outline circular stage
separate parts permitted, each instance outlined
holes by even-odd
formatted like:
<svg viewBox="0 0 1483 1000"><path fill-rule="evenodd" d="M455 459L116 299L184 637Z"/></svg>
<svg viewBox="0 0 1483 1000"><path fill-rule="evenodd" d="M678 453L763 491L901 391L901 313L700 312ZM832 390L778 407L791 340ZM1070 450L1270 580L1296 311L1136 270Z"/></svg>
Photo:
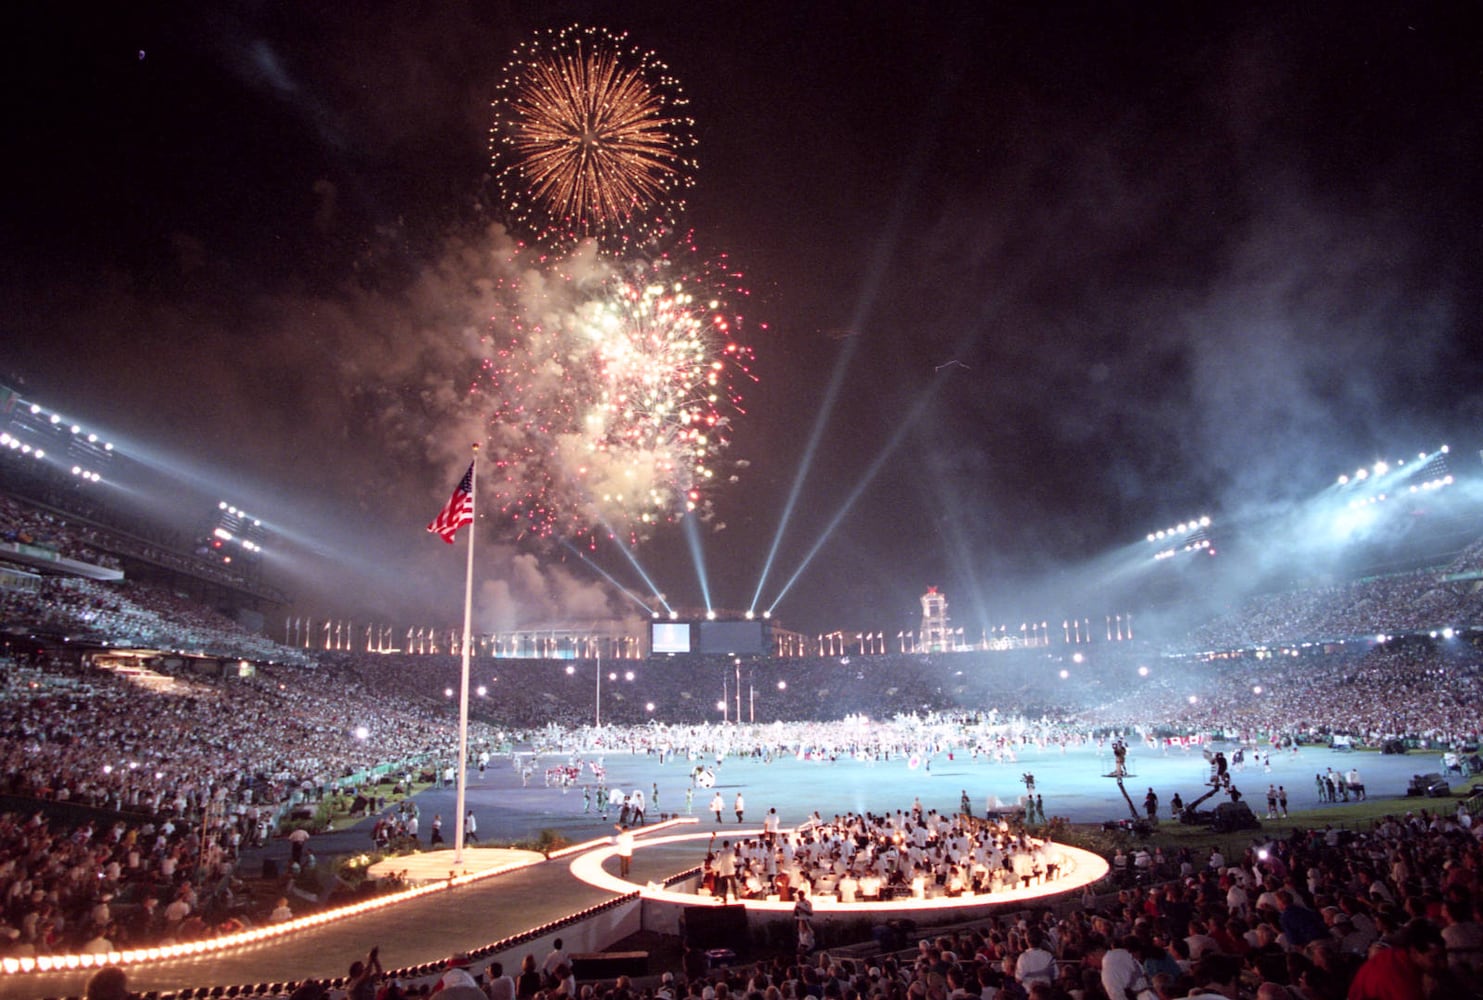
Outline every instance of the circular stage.
<svg viewBox="0 0 1483 1000"><path fill-rule="evenodd" d="M1092 852L1062 845L1054 845L1060 856L1060 870L1055 880L1036 882L1026 887L990 893L965 893L956 897L912 898L844 903L829 895L813 895L814 923L849 922L874 918L909 917L921 923L944 923L969 919L988 910L1006 907L1020 908L1074 892L1107 876L1109 862ZM726 902L710 896L649 883L641 884L620 878L604 866L612 858L616 866L617 845L606 845L587 850L574 858L569 867L573 876L589 885L618 894L638 893L645 902L657 908L719 907L743 908L749 917L762 921L793 919L794 902L771 898ZM697 859L702 858L713 833L706 831L651 836L636 831L634 854L646 849L695 842ZM762 837L761 827L726 830L731 838Z"/></svg>

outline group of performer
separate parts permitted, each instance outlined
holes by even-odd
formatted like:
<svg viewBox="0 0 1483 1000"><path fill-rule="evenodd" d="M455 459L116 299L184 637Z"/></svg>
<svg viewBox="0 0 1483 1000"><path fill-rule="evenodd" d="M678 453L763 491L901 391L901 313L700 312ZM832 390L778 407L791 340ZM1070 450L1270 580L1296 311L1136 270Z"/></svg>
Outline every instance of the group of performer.
<svg viewBox="0 0 1483 1000"><path fill-rule="evenodd" d="M776 811L769 812L762 834L717 842L713 834L703 868L700 890L721 900L774 898L782 900L832 894L842 903L1000 892L1055 879L1063 872L1062 854L1054 844L1011 829L1006 819L977 819L965 814L950 816L916 806L887 815L847 813L825 822L817 813L798 827L784 832L776 822Z"/></svg>

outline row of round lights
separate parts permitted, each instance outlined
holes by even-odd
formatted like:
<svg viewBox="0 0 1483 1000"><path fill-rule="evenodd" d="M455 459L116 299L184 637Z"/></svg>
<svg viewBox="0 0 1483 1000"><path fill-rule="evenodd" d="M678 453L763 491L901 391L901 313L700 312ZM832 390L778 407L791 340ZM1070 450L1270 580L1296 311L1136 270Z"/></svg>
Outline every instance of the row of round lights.
<svg viewBox="0 0 1483 1000"><path fill-rule="evenodd" d="M1210 516L1202 516L1197 518L1192 518L1187 521L1179 523L1173 527L1149 533L1146 538L1148 542L1153 543L1179 537L1210 527L1211 521Z"/></svg>
<svg viewBox="0 0 1483 1000"><path fill-rule="evenodd" d="M1391 464L1382 460L1369 467L1360 467L1352 475L1342 474L1337 477L1337 484L1342 486L1365 481L1372 476L1382 476L1391 471ZM1440 455L1450 454L1450 447L1444 444L1439 450ZM1423 452L1418 454L1417 461L1426 462L1430 456ZM1394 464L1399 467L1405 466L1405 460L1399 460ZM1450 481L1451 477L1445 477Z"/></svg>

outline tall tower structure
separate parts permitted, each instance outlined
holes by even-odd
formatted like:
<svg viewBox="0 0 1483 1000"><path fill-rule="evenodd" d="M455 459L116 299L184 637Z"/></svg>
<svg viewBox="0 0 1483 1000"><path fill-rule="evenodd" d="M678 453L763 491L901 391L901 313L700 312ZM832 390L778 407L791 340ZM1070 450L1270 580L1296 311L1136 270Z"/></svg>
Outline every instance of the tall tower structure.
<svg viewBox="0 0 1483 1000"><path fill-rule="evenodd" d="M929 586L927 592L921 597L922 613L921 625L918 634L918 649L923 652L940 652L952 649L951 635L948 626L949 621L947 612L948 604L945 595L939 593L936 586Z"/></svg>

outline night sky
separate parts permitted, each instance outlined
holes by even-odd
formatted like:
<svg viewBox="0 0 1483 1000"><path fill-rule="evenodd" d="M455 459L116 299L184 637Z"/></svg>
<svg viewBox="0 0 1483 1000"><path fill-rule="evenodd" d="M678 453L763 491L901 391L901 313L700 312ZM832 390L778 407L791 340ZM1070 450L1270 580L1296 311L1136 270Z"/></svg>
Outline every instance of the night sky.
<svg viewBox="0 0 1483 1000"><path fill-rule="evenodd" d="M1090 566L1155 529L1199 513L1244 526L1363 463L1451 443L1457 469L1476 467L1483 387L1483 9L1474 4L1151 5L561 3L33 5L11 19L0 298L0 379L263 514L282 537L271 566L307 613L457 621L463 558L422 531L461 473L470 443L449 418L476 360L467 346L481 327L478 255L499 220L488 156L489 107L510 52L535 31L580 23L624 32L669 65L690 100L699 166L682 223L746 274L745 334L758 360L726 457L739 468L699 534L715 605L748 608L800 468L806 470L759 608L817 551L775 611L803 631L911 628L924 588L939 585L968 631L1011 620L1123 610ZM481 528L478 628L633 614L636 608L565 548L512 537ZM666 526L636 552L673 604L703 604L683 531ZM612 544L585 536L572 543L626 586L645 589ZM821 407L837 372L837 403Z"/></svg>

